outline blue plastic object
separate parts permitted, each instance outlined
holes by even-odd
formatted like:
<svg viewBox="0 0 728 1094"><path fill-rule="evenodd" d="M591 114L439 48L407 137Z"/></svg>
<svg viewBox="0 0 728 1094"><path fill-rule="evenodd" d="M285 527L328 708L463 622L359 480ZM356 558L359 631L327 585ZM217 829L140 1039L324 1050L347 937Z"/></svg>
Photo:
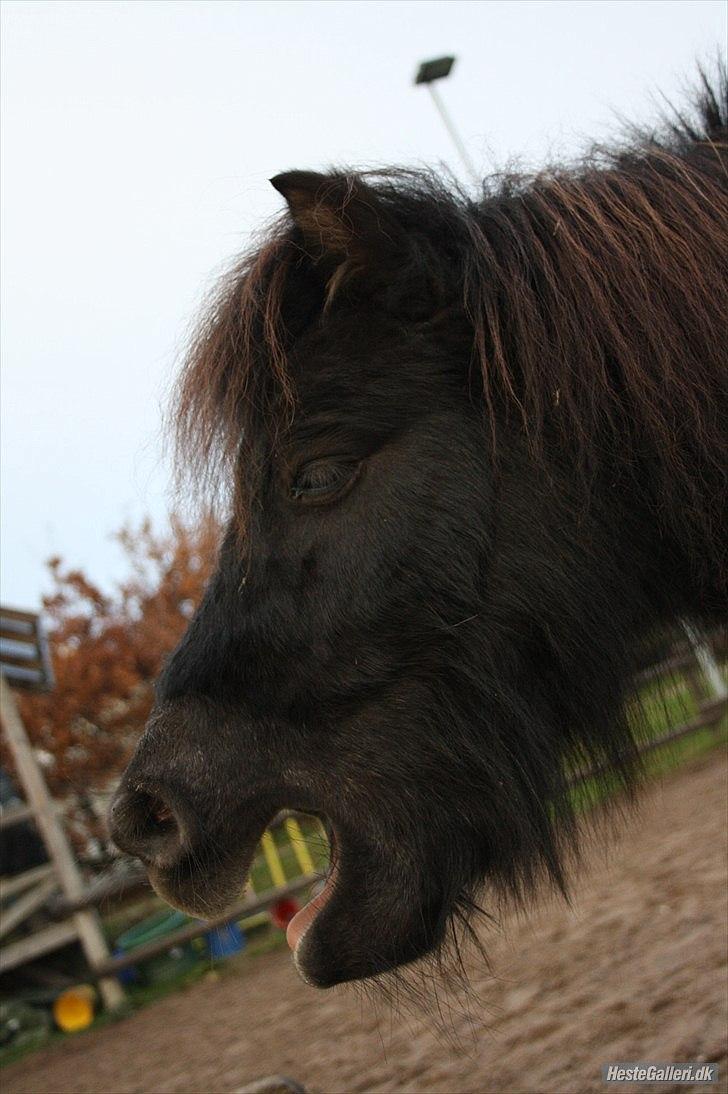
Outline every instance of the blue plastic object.
<svg viewBox="0 0 728 1094"><path fill-rule="evenodd" d="M206 937L210 956L214 959L222 959L230 957L243 951L247 941L244 933L236 922L231 922L206 933Z"/></svg>
<svg viewBox="0 0 728 1094"><path fill-rule="evenodd" d="M129 966L120 970L116 974L117 978L123 986L129 986L138 982L140 978L139 971L136 966ZM113 957L122 957L126 956L126 952L123 948L116 946L113 951Z"/></svg>

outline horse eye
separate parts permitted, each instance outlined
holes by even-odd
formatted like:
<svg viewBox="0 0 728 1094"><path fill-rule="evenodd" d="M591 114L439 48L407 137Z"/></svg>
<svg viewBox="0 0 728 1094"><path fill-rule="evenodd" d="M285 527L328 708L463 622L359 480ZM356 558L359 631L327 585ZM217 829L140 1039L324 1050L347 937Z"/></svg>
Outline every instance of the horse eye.
<svg viewBox="0 0 728 1094"><path fill-rule="evenodd" d="M358 464L350 462L340 463L327 460L317 460L306 465L298 472L291 485L291 493L294 499L326 499L340 492L351 482L358 468Z"/></svg>

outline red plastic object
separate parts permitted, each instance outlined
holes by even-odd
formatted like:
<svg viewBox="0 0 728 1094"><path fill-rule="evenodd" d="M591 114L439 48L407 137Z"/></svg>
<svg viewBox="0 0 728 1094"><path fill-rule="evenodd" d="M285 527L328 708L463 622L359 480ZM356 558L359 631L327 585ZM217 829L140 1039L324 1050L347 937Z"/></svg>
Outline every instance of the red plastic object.
<svg viewBox="0 0 728 1094"><path fill-rule="evenodd" d="M285 930L292 919L300 909L300 905L295 899L289 898L283 898L270 905L270 914L272 923L280 929Z"/></svg>

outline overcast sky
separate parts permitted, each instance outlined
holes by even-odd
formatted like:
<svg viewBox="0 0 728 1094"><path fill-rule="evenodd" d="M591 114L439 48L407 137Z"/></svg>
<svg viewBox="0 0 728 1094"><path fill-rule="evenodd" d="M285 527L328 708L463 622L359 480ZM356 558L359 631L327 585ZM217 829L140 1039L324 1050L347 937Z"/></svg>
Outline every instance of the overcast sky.
<svg viewBox="0 0 728 1094"><path fill-rule="evenodd" d="M169 504L167 468L160 453L160 408L190 321L213 276L281 204L266 179L287 167L443 163L463 173L427 93L411 84L417 61L448 52L458 56L457 68L440 88L475 163L483 173L517 155L534 165L547 156L572 153L590 137L605 138L618 114L649 120L658 90L677 100L697 57L710 58L726 45L726 4L721 0L575 0L483 0L320 0L137 2L4 2L2 11L2 602L32 608L48 586L43 560L57 552L105 585L123 574L120 555L109 535L126 521L148 514L162 523Z"/></svg>

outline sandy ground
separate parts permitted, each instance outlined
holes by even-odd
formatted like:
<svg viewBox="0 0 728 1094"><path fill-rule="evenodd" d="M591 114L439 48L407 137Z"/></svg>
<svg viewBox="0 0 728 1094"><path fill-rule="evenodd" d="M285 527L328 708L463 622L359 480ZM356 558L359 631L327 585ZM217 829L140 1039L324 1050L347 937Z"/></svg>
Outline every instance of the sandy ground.
<svg viewBox="0 0 728 1094"><path fill-rule="evenodd" d="M347 988L321 994L298 981L287 953L277 952L250 962L243 970L170 997L121 1022L18 1061L0 1074L3 1094L65 1092L231 1092L268 1073L291 1074L313 1092L389 1091L394 1092L587 1092L603 1090L600 1065L607 1061L719 1061L719 1090L726 1090L726 1031L728 1027L726 909L726 759L714 753L660 784L653 784L607 853L594 849L576 884L573 907L550 898L529 915L511 913L485 932L492 970L473 962L474 998L465 1012L449 1011L450 1034L445 1037L430 1016L396 1017L381 1001L375 1004ZM697 1086L611 1086L611 1090L694 1090Z"/></svg>

